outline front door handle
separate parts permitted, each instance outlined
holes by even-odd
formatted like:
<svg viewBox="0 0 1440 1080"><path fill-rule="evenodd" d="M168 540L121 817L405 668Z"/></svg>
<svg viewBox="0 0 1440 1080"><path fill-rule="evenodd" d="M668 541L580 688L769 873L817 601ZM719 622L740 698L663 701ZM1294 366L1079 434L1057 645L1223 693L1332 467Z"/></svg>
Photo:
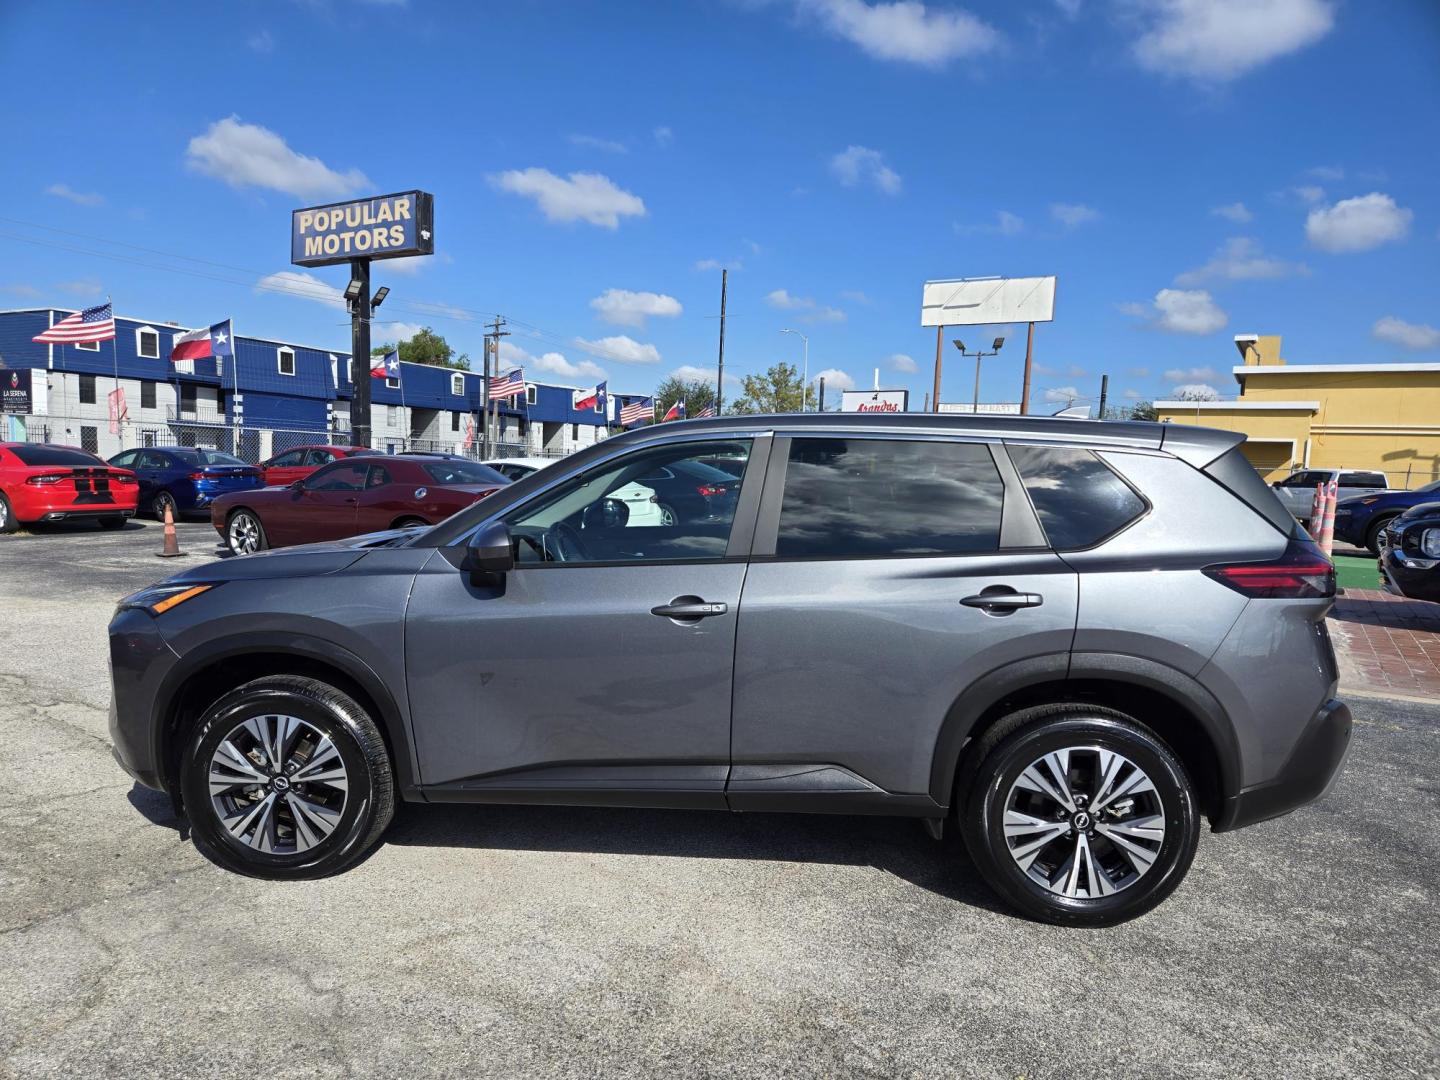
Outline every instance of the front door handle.
<svg viewBox="0 0 1440 1080"><path fill-rule="evenodd" d="M675 597L670 603L653 607L650 612L654 615L679 620L693 621L726 614L729 606L723 602L707 602L697 597L689 596Z"/></svg>
<svg viewBox="0 0 1440 1080"><path fill-rule="evenodd" d="M993 613L1007 613L1023 608L1037 607L1043 605L1043 596L1035 593L1022 593L1003 587L992 590L988 589L978 594L963 598L960 603L966 606L975 607Z"/></svg>

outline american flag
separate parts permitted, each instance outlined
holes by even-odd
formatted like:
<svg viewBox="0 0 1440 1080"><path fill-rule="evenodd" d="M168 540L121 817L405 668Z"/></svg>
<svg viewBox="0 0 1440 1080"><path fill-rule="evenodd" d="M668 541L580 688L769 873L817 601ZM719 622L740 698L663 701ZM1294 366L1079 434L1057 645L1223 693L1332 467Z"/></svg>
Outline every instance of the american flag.
<svg viewBox="0 0 1440 1080"><path fill-rule="evenodd" d="M38 343L53 343L68 344L93 343L116 338L112 304L108 302L66 317L42 333L33 337L32 341Z"/></svg>
<svg viewBox="0 0 1440 1080"><path fill-rule="evenodd" d="M629 426L644 420L654 420L654 398L647 398L629 404L623 405L620 411L620 422L622 426Z"/></svg>
<svg viewBox="0 0 1440 1080"><path fill-rule="evenodd" d="M716 414L715 406L712 404L706 406L698 413L696 418L702 419L714 417Z"/></svg>
<svg viewBox="0 0 1440 1080"><path fill-rule="evenodd" d="M502 377L492 378L488 396L490 400L504 399L513 397L525 391L523 369L517 368Z"/></svg>

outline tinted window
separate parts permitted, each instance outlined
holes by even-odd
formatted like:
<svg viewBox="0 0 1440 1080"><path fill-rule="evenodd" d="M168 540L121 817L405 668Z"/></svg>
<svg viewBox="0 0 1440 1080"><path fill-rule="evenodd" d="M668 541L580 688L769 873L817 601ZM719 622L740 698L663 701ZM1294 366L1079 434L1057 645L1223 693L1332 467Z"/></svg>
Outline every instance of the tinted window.
<svg viewBox="0 0 1440 1080"><path fill-rule="evenodd" d="M1205 467L1204 472L1262 516L1281 532L1290 534L1300 527L1276 494L1259 475L1240 447L1236 446Z"/></svg>
<svg viewBox="0 0 1440 1080"><path fill-rule="evenodd" d="M315 471L304 483L304 487L311 490L328 491L358 490L363 489L367 467L364 463L347 463L343 462Z"/></svg>
<svg viewBox="0 0 1440 1080"><path fill-rule="evenodd" d="M301 450L294 450L289 452L282 454L273 459L269 464L274 467L292 467L300 465L306 453Z"/></svg>
<svg viewBox="0 0 1440 1080"><path fill-rule="evenodd" d="M900 440L799 438L792 441L780 514L776 550L778 556L863 557L867 556L957 554L997 550L1004 488L988 447L982 444Z"/></svg>
<svg viewBox="0 0 1440 1080"><path fill-rule="evenodd" d="M138 454L137 450L130 450L117 455L109 459L111 464L117 467L129 469L132 468L134 461Z"/></svg>
<svg viewBox="0 0 1440 1080"><path fill-rule="evenodd" d="M43 444L32 445L11 445L10 450L24 465L47 467L90 467L106 464L93 455L77 449Z"/></svg>
<svg viewBox="0 0 1440 1080"><path fill-rule="evenodd" d="M329 451L318 449L314 449L309 451L306 457L306 464L312 466L318 466L330 463L336 458Z"/></svg>
<svg viewBox="0 0 1440 1080"><path fill-rule="evenodd" d="M1340 481L1340 486L1371 489L1387 487L1385 478L1382 474L1370 472L1358 472L1346 475L1342 474Z"/></svg>
<svg viewBox="0 0 1440 1080"><path fill-rule="evenodd" d="M1081 449L1029 446L1011 446L1008 451L1020 475L1051 546L1063 550L1089 547L1122 528L1145 512L1144 501L1093 452Z"/></svg>
<svg viewBox="0 0 1440 1080"><path fill-rule="evenodd" d="M1281 486L1290 487L1313 487L1317 484L1329 479L1328 475L1312 471L1305 471L1291 475L1281 482Z"/></svg>
<svg viewBox="0 0 1440 1080"><path fill-rule="evenodd" d="M210 450L200 450L198 453L201 463L207 465L230 466L242 466L246 464L243 460L226 453Z"/></svg>
<svg viewBox="0 0 1440 1080"><path fill-rule="evenodd" d="M138 467L147 470L163 470L173 468L172 461L163 454L151 451L141 454L138 460Z"/></svg>
<svg viewBox="0 0 1440 1080"><path fill-rule="evenodd" d="M372 489L385 486L390 483L392 478L388 469L380 465L372 465L368 474L367 487Z"/></svg>
<svg viewBox="0 0 1440 1080"><path fill-rule="evenodd" d="M446 461L439 463L425 463L422 467L434 482L442 484L504 484L509 482L507 478L491 467L476 462L458 461Z"/></svg>

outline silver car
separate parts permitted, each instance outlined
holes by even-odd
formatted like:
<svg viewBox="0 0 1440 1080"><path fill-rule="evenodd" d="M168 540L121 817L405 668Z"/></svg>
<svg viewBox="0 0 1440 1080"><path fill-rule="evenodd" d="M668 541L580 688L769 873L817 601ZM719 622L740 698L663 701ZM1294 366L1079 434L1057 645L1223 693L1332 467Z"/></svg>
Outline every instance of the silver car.
<svg viewBox="0 0 1440 1080"><path fill-rule="evenodd" d="M224 868L273 879L328 875L354 864L384 833L396 801L619 805L908 816L924 820L937 838L953 823L983 878L1018 912L1061 924L1105 925L1142 914L1178 887L1195 854L1202 818L1218 833L1286 813L1322 795L1339 769L1351 731L1324 622L1335 591L1333 571L1244 458L1238 435L1187 426L995 417L816 415L724 418L660 425L605 440L420 533L382 534L194 567L122 601L111 627L114 752L132 777L171 793L201 851ZM737 488L664 525L632 529L618 492L658 469L724 460Z"/></svg>

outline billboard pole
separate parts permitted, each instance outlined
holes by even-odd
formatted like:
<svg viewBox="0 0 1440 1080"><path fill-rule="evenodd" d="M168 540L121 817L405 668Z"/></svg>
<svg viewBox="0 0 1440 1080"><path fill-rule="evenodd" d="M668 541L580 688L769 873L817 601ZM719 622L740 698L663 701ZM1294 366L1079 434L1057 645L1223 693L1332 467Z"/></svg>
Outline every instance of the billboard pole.
<svg viewBox="0 0 1440 1080"><path fill-rule="evenodd" d="M934 383L931 404L932 410L937 413L940 411L940 392L944 330L944 326L937 326L936 348L934 368ZM1028 364L1027 366L1027 378L1028 376Z"/></svg>
<svg viewBox="0 0 1440 1080"><path fill-rule="evenodd" d="M360 282L360 292L351 303L352 325L352 439L355 445L370 448L372 444L371 392L369 371L371 344L371 321L370 262L369 258L352 258L350 262L352 282Z"/></svg>
<svg viewBox="0 0 1440 1080"><path fill-rule="evenodd" d="M1020 408L1021 415L1028 415L1032 369L1032 358L1035 323L1033 321L1028 324L1027 341L1023 378L1022 397Z"/></svg>

